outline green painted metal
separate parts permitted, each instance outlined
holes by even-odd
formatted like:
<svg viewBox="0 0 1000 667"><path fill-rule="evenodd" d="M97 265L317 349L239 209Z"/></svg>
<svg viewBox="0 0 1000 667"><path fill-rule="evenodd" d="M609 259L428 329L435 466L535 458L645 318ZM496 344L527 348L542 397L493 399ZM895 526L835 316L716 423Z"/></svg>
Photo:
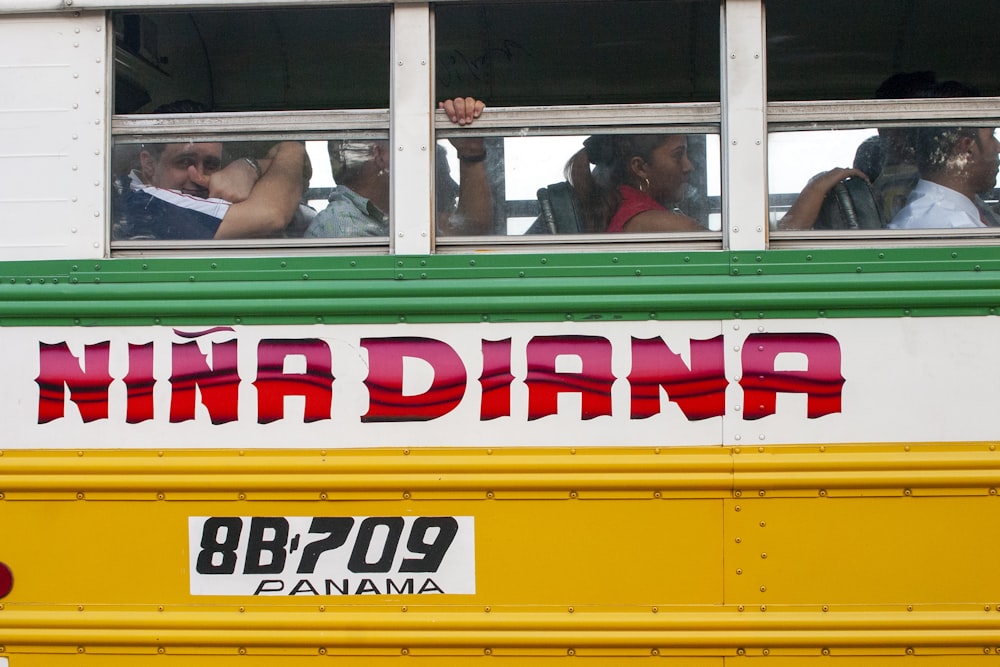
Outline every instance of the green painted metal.
<svg viewBox="0 0 1000 667"><path fill-rule="evenodd" d="M398 257L309 257L116 259L67 262L52 261L0 263L0 325L95 325L431 322L605 320L942 316L951 315L993 315L1000 306L1000 246L998 247L777 250L763 252L569 253Z"/></svg>

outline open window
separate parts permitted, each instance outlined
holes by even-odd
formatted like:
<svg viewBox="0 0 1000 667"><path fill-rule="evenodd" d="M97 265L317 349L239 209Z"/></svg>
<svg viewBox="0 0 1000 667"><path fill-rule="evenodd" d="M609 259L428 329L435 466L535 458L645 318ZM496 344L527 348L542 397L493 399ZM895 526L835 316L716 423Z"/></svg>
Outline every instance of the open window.
<svg viewBox="0 0 1000 667"><path fill-rule="evenodd" d="M478 231L504 237L501 242L596 243L644 240L699 242L720 246L720 132L719 2L711 0L644 0L632 2L598 1L572 4L550 2L445 3L435 6L436 98L441 99L469 96L484 100L493 109L479 136L483 165L469 164L461 158L470 137L438 123L438 154L445 153L448 167L439 170L455 181L451 193L438 194L437 218L438 247L465 246L469 228L450 224L455 208L464 202L454 195L464 187L474 191L480 178L488 177L494 208L490 229ZM581 218L590 205L567 176L567 165L591 135L630 137L658 135L664 141L684 135L690 162L683 175L684 184L659 202L668 211L681 211L702 223L701 232L624 234L605 234L608 222L587 225ZM645 187L637 177L632 185Z"/></svg>
<svg viewBox="0 0 1000 667"><path fill-rule="evenodd" d="M894 241L932 238L941 244L967 237L980 239L997 231L996 148L991 132L1000 121L1000 81L993 64L1000 55L1000 44L991 34L1000 14L1000 5L960 0L950 3L945 16L936 4L887 0L854 0L806 5L795 0L768 0L766 7L767 48L769 219L772 243L851 244L877 238ZM961 169L954 171L971 189L955 198L946 195L949 205L967 209L963 217L946 218L939 215L905 223L896 217L908 200L925 196L929 186L917 185L923 180L940 180L932 171L933 153ZM811 182L837 184L823 191L821 205L791 210L795 201ZM970 152L944 139L951 135L973 137L983 135ZM846 181L826 177L835 168L855 168ZM936 134L935 145L924 140Z"/></svg>

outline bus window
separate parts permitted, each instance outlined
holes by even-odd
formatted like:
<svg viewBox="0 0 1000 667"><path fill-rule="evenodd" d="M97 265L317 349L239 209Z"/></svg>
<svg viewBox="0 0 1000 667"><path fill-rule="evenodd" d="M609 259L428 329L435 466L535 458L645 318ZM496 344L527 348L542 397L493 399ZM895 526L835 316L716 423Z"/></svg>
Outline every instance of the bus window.
<svg viewBox="0 0 1000 667"><path fill-rule="evenodd" d="M286 9L115 14L115 114L112 153L112 242L120 251L138 242L267 239L378 237L387 246L388 229L331 229L317 223L317 212L326 209L335 187L326 140L388 142L390 7L340 8L321 9ZM280 215L232 227L220 218L252 195L248 188L284 158L271 154L286 139L310 142L287 166L283 187L276 195L273 185L255 192L283 210ZM213 163L193 165L193 180L205 179L203 167L235 177L216 176L219 187L180 177L176 168L203 157ZM175 202L202 208L211 216L192 224L188 210L180 214ZM177 160L173 179L162 176L174 156ZM138 206L139 199L152 196L157 208ZM296 188L301 198L296 206L285 201ZM202 197L224 200L220 203L198 201ZM371 206L388 208L381 200ZM267 180L277 180L277 171Z"/></svg>
<svg viewBox="0 0 1000 667"><path fill-rule="evenodd" d="M197 100L213 112L388 108L390 11L387 7L294 10L243 10L115 14L114 20L116 53L115 80L115 114L150 113L161 105L184 99Z"/></svg>
<svg viewBox="0 0 1000 667"><path fill-rule="evenodd" d="M892 230L888 236L898 238L901 231L928 230L988 230L1000 226L996 187L999 145L992 126L926 125L918 126L772 133L769 139L770 226L774 231L831 230ZM811 210L801 204L810 188L834 171L847 179L823 189L826 197L816 198ZM830 170L829 165L845 165Z"/></svg>
<svg viewBox="0 0 1000 667"><path fill-rule="evenodd" d="M785 233L822 230L864 231L898 241L930 228L941 239L954 238L957 232L939 230L988 228L995 225L996 144L991 130L999 121L994 96L1000 93L1000 81L991 65L1000 54L990 31L1000 17L1000 5L960 0L950 5L948 22L930 5L911 3L904 8L892 0L852 1L806 8L791 0L775 0L767 2L769 222L776 241L794 236ZM932 195L962 214L947 216L926 210ZM901 219L897 217L910 199L924 198ZM951 135L965 136L972 149L951 142ZM946 175L930 162L937 160L948 162ZM923 184L923 180L948 186L947 192ZM827 242L850 238L837 234L822 238ZM975 48L976 57L968 57L970 48Z"/></svg>
<svg viewBox="0 0 1000 667"><path fill-rule="evenodd" d="M798 0L768 0L766 6L768 101L808 100L873 99L880 84L892 74L900 72L933 71L939 80L958 80L977 86L984 95L998 95L1000 83L994 64L1000 59L1000 43L995 38L995 27L1000 21L1000 4L961 0L948 3L947 20L943 20L939 5L933 3L899 2L895 0L845 0L834 3L804 3Z"/></svg>
<svg viewBox="0 0 1000 667"><path fill-rule="evenodd" d="M720 91L719 60L719 4L717 0L644 0L629 2L588 2L569 6L561 2L503 3L449 3L436 6L435 22L437 70L435 83L438 99L470 95L497 106L719 101Z"/></svg>
<svg viewBox="0 0 1000 667"><path fill-rule="evenodd" d="M572 8L557 2L518 3L444 4L435 7L436 98L471 96L484 100L490 108L516 116L523 108L532 110L543 127L511 122L483 140L483 165L474 165L460 158L463 149L441 138L466 142L470 138L438 130L438 144L448 152L450 169L437 171L452 180L455 194L464 187L471 192L484 174L489 181L495 214L487 230L464 215L454 216L468 211L458 194L438 195L437 238L483 233L537 240L537 232L550 233L554 227L539 220L554 200L557 212L580 207L566 181L566 166L588 135L681 135L685 110L700 104L718 105L720 99L719 34L719 3L712 0L645 0L637 2L588 2ZM690 174L684 173L685 187L662 197L666 212L687 205L702 225L685 229L719 230L718 114L710 123L712 148L706 149L704 125L691 133L687 141L691 156ZM559 233L603 233L608 219L593 223L574 220L558 227ZM623 127L623 122L637 122L654 127ZM642 115L623 113L624 105Z"/></svg>
<svg viewBox="0 0 1000 667"><path fill-rule="evenodd" d="M444 165L438 164L437 211L437 233L458 235L488 233L537 239L543 234L603 234L608 231L710 231L718 233L721 229L719 143L718 134L657 134L592 135L601 138L629 139L619 145L649 146L668 156L671 146L679 153L675 158L649 158L657 170L647 179L625 171L620 175L593 163L595 159L579 152L591 141L587 135L558 135L483 137L482 144L485 148L482 163L460 159L460 149L443 139L438 141L438 153L446 158ZM588 205L585 193L596 184L617 183L643 192L655 192L656 204L666 212L677 215L677 219L663 221L656 230L607 229L614 211L601 212ZM493 201L492 227L488 230L468 216L471 212L469 193L474 194L482 178L487 179ZM584 179L572 167L580 159L594 182ZM614 186L612 197L622 198ZM690 219L690 228L681 221Z"/></svg>

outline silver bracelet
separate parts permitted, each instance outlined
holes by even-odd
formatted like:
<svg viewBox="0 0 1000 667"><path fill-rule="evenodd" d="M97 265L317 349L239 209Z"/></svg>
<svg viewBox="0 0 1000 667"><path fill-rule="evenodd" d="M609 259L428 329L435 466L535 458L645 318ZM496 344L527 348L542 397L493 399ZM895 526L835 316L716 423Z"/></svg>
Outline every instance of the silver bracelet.
<svg viewBox="0 0 1000 667"><path fill-rule="evenodd" d="M262 173L259 165L255 159L251 157L244 157L243 159L253 168L256 173L258 180L262 175Z"/></svg>

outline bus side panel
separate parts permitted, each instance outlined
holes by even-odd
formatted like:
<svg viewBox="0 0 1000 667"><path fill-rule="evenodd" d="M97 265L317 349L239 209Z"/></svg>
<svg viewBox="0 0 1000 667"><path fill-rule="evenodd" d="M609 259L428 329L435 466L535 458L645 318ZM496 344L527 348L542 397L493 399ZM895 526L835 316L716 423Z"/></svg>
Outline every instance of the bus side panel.
<svg viewBox="0 0 1000 667"><path fill-rule="evenodd" d="M106 145L106 77L107 43L104 16L101 12L77 12L61 14L0 16L0 91L0 114L4 119L0 132L0 168L5 176L0 182L0 218L5 221L3 239L0 243L0 259L82 258L103 256L106 243L105 199L107 190Z"/></svg>

